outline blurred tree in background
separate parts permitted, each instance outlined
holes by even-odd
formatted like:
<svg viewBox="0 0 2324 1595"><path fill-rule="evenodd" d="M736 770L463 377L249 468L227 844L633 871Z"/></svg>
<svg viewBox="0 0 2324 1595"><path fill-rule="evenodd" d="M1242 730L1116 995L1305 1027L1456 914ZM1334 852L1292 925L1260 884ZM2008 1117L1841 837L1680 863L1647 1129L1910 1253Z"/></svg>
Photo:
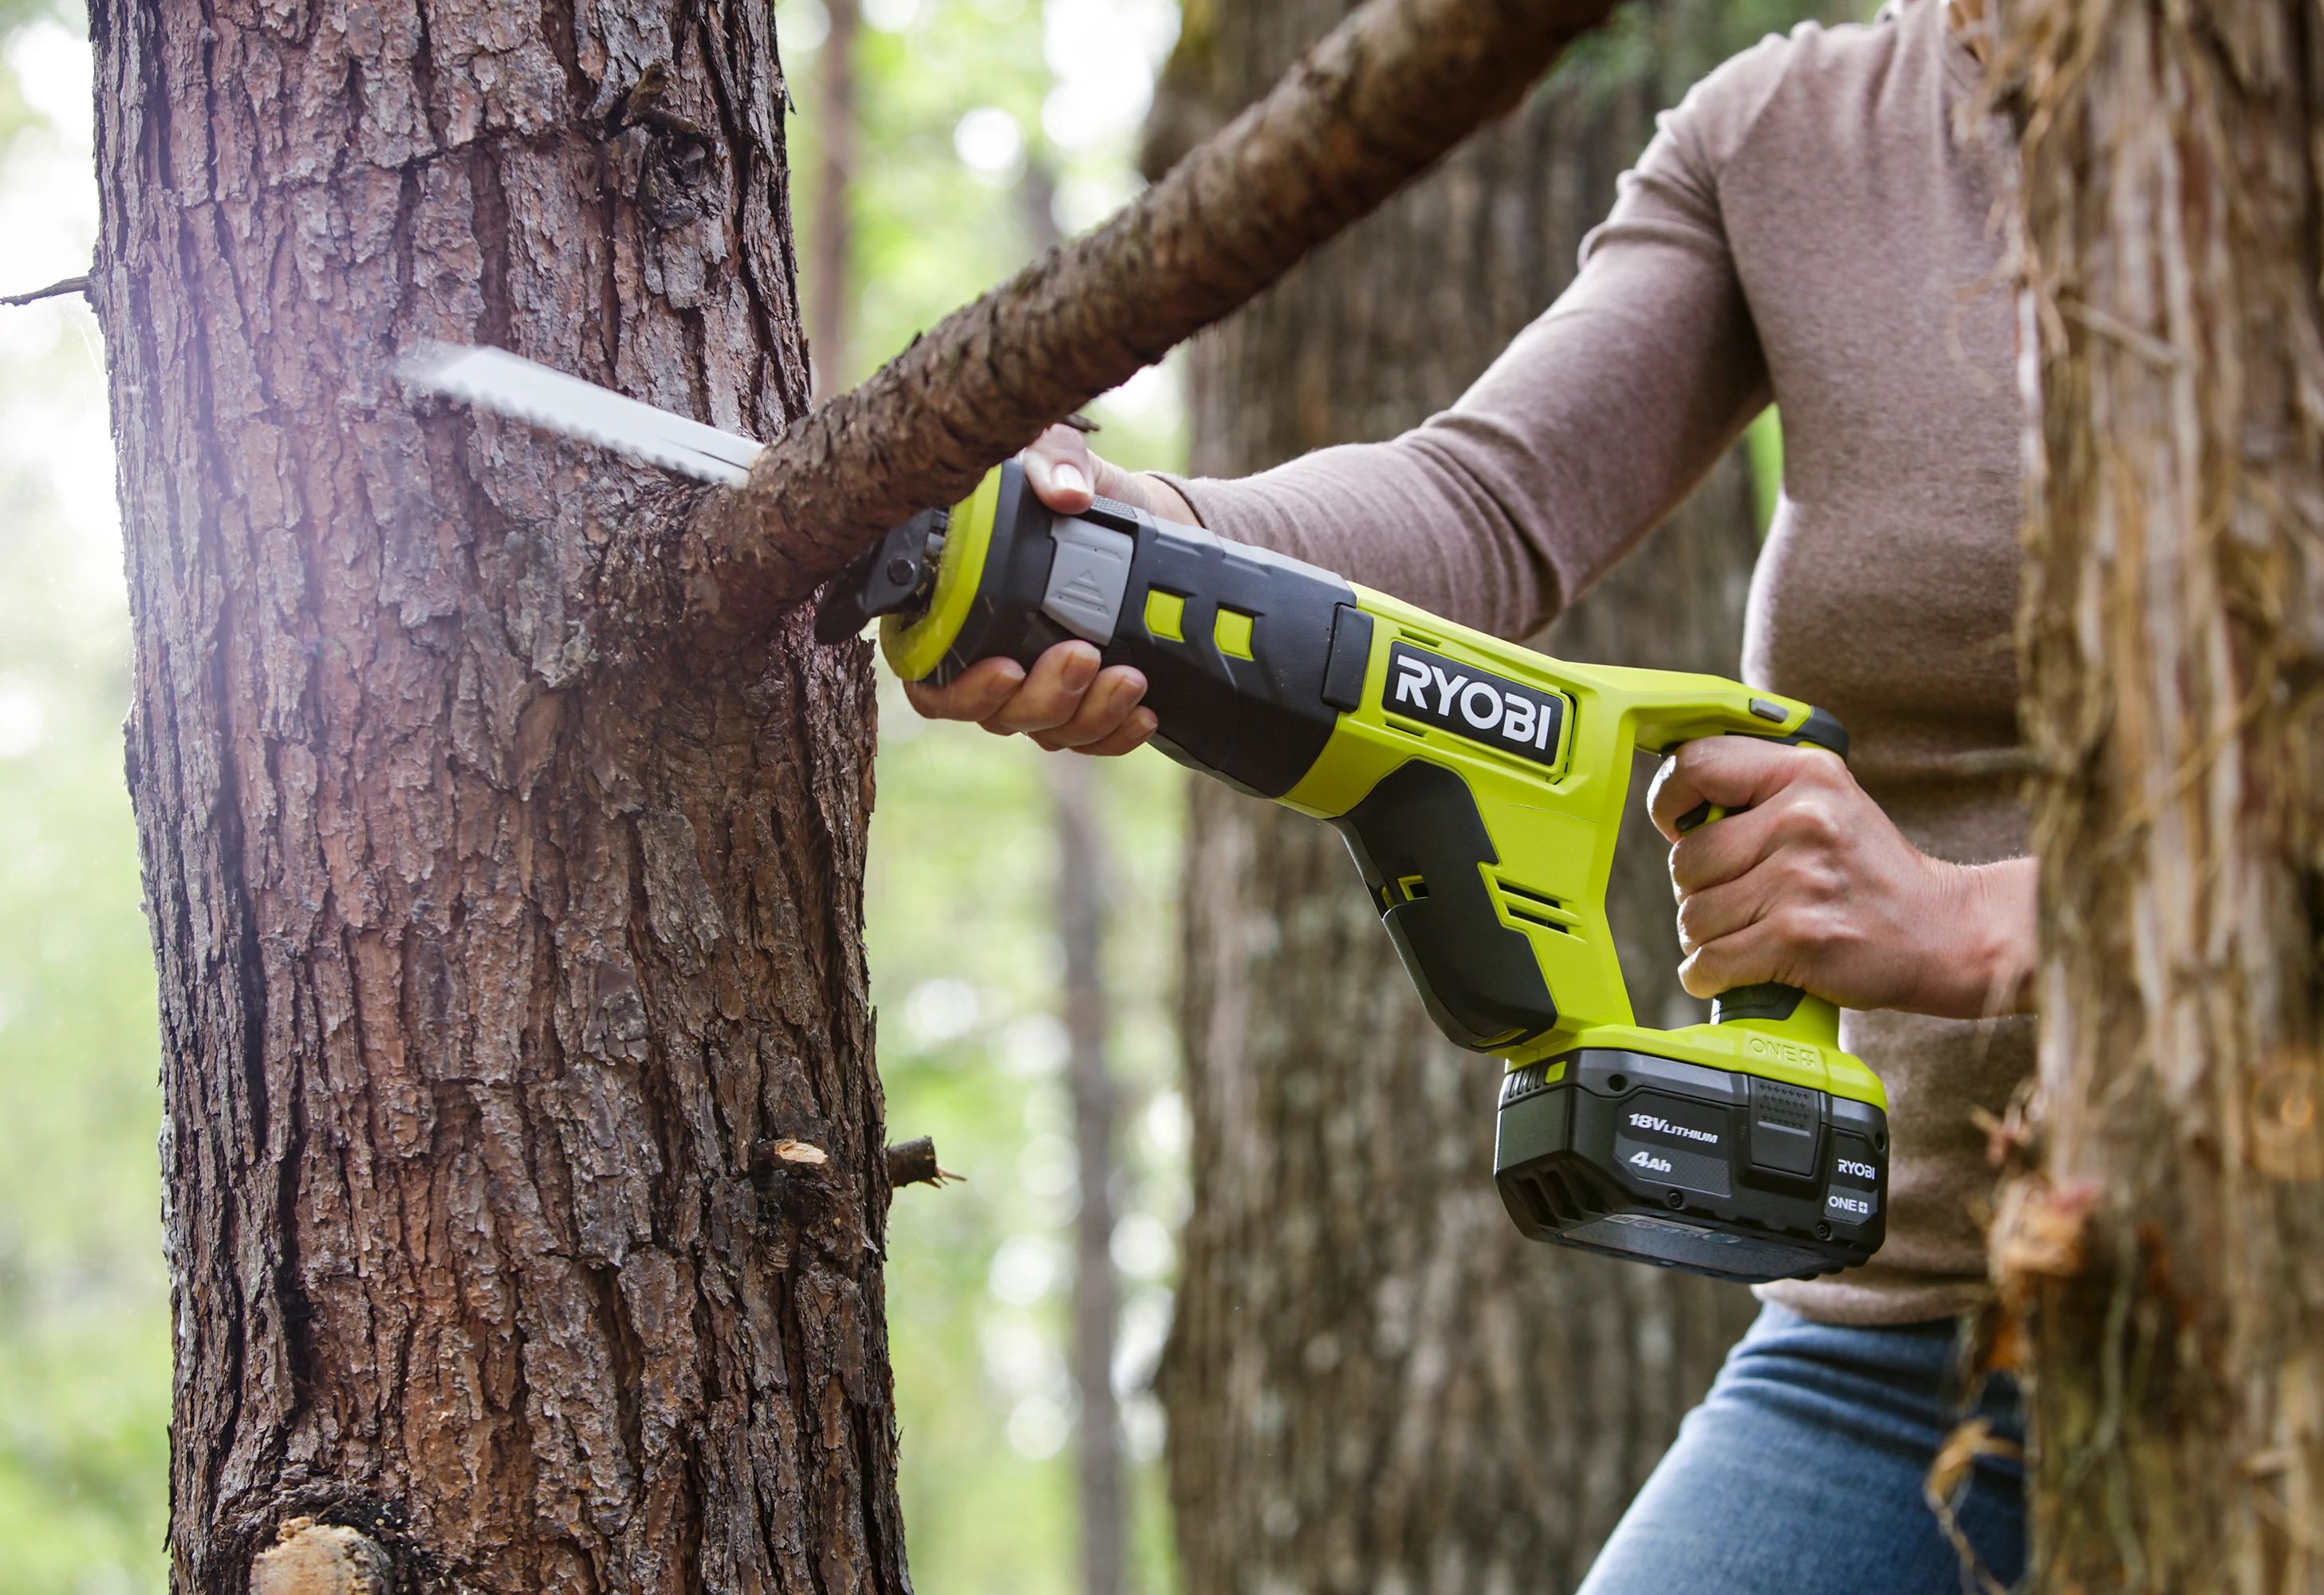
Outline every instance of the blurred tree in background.
<svg viewBox="0 0 2324 1595"><path fill-rule="evenodd" d="M932 1132L943 1163L966 1184L900 1192L890 1227L891 1347L905 1429L901 1489L916 1576L952 1591L1082 1590L1074 1466L1080 1406L1069 1365L1074 1222L1081 1210L1056 898L1057 798L1036 750L964 727L919 723L886 679L870 882L869 941L892 1139ZM855 382L979 287L1005 276L1055 237L1092 226L1136 192L1132 158L1153 76L1176 32L1176 5L1156 0L857 0L851 158L835 203L828 161L831 14L813 0L783 0L778 12L800 112L790 123L802 262L845 269L845 310L811 323L819 369L836 327L844 346L825 389ZM1123 1299L1112 1384L1124 1409L1131 1490L1129 1587L1158 1592L1173 1584L1157 1464L1162 1429L1148 1384L1168 1318L1171 1238L1183 1210L1184 1112L1176 1081L1171 928L1182 780L1177 766L1147 752L1091 769L1089 804L1112 868L1104 963L1120 1123L1111 1249ZM1157 370L1093 410L1109 454L1138 466L1175 466L1184 452L1176 384ZM803 269L802 297L818 306L827 285ZM836 215L852 235L841 254L824 230Z"/></svg>
<svg viewBox="0 0 2324 1595"><path fill-rule="evenodd" d="M1198 782L1183 880L1185 1074L1191 1107L1193 1213L1184 1234L1179 1304L1164 1367L1170 1487L1187 1589L1198 1595L1287 1589L1337 1592L1572 1588L1755 1308L1741 1288L1528 1243L1504 1215L1489 1177L1499 1065L1447 1044L1426 1019L1338 835L1281 808ZM1575 49L1529 103L1192 346L1193 465L1203 475L1242 475L1322 447L1389 437L1451 402L1571 281L1580 244L1652 131L1654 114L1733 49L1815 10L1805 4L1657 0ZM1609 663L1732 674L1757 531L1750 470L1738 448L1631 558L1538 640L1554 654ZM1260 94L1302 47L1351 10L1350 0L1286 0L1266 8L1192 4L1155 106L1150 171ZM1665 849L1639 805L1626 826L1608 905L1641 1022L1685 1025L1708 1016L1679 989Z"/></svg>

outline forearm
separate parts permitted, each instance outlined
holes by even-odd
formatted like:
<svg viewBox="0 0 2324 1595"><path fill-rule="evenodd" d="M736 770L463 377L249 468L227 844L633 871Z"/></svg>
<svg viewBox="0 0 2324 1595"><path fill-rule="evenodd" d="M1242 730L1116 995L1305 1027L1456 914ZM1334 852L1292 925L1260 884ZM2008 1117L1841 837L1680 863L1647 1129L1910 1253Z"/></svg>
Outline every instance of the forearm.
<svg viewBox="0 0 2324 1595"><path fill-rule="evenodd" d="M1139 501L1160 518L1184 524L1198 526L1206 525L1201 514L1179 490L1177 478L1158 472L1143 472L1136 475L1140 489Z"/></svg>
<svg viewBox="0 0 2324 1595"><path fill-rule="evenodd" d="M1533 529L1520 524L1442 445L1417 433L1393 440L1321 450L1252 478L1172 480L1204 525L1233 540L1251 543L1315 564L1364 585L1414 601L1453 621L1501 635L1522 635L1546 621L1563 603L1563 585L1554 564L1544 557Z"/></svg>
<svg viewBox="0 0 2324 1595"><path fill-rule="evenodd" d="M1453 406L1391 440L1321 449L1249 478L1176 483L1204 524L1223 536L1290 554L1498 635L1526 636L1554 617L1686 497L1766 399L1767 377L1748 309L1710 211L1688 211L1667 180L1633 182L1569 291L1521 334Z"/></svg>

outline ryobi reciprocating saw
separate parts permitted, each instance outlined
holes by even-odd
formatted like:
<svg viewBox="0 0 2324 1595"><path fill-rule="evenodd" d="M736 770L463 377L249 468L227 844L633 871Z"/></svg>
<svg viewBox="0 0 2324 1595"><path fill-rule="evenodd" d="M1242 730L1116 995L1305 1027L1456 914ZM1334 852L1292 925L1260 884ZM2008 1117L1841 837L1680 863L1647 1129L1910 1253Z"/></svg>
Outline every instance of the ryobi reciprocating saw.
<svg viewBox="0 0 2324 1595"><path fill-rule="evenodd" d="M1102 499L1078 517L1050 512L1012 462L991 472L965 502L899 525L825 591L817 631L835 641L880 619L884 656L904 679L941 682L995 654L1028 665L1049 646L1074 637L1142 671L1164 750L1189 766L1338 827L1433 1020L1454 1043L1502 1060L1494 1176L1509 1215L1532 1238L1741 1281L1812 1277L1866 1261L1883 1240L1887 1153L1885 1093L1875 1075L1840 1047L1832 1005L1786 986L1727 991L1709 1022L1665 1031L1641 1025L1630 1007L1604 904L1636 751L1664 752L1696 737L1739 733L1846 752L1845 731L1825 712L1716 677L1568 663L1472 631L1311 566ZM489 350L433 355L407 371L420 384L714 481L736 481L757 446Z"/></svg>

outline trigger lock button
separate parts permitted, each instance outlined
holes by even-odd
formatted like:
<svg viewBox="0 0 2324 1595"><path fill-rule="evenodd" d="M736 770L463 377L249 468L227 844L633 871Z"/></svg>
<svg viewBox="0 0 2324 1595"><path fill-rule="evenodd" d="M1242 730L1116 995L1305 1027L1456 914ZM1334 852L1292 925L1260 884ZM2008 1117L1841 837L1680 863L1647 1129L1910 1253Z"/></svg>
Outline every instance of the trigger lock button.
<svg viewBox="0 0 2324 1595"><path fill-rule="evenodd" d="M1788 712L1780 705L1769 699L1756 697L1750 700L1748 706L1750 714L1765 720L1780 724L1788 718Z"/></svg>

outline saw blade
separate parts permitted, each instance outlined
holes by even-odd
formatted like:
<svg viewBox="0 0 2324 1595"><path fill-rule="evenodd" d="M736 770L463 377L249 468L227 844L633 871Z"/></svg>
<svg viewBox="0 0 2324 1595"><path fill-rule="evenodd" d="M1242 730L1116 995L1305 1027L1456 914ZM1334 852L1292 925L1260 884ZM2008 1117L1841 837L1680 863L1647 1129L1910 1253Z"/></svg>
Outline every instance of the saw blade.
<svg viewBox="0 0 2324 1595"><path fill-rule="evenodd" d="M741 486L762 445L755 440L714 428L495 348L432 344L406 355L398 371L406 385L457 400L711 484Z"/></svg>

